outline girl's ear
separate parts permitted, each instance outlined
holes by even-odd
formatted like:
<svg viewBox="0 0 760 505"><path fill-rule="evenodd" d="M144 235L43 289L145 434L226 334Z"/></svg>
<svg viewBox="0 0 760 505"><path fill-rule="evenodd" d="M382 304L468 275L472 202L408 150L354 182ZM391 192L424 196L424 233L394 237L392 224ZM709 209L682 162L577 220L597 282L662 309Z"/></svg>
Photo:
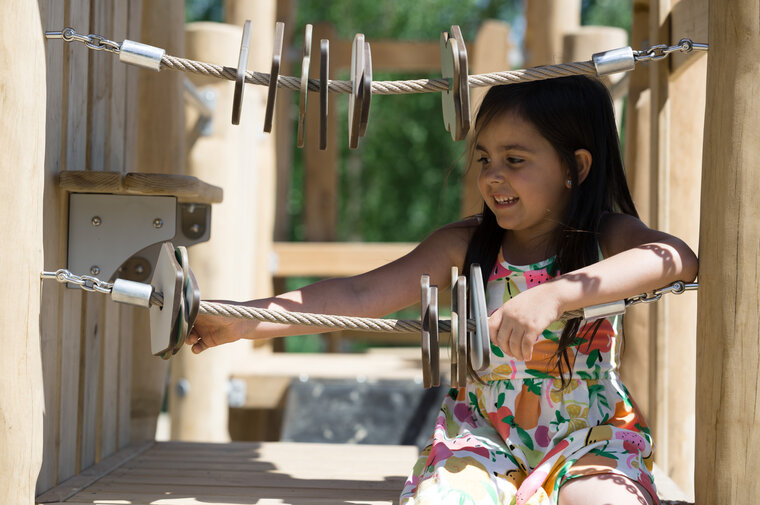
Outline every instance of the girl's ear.
<svg viewBox="0 0 760 505"><path fill-rule="evenodd" d="M577 149L574 153L578 170L578 183L582 184L588 175L591 168L592 162L592 156L590 152L586 149Z"/></svg>

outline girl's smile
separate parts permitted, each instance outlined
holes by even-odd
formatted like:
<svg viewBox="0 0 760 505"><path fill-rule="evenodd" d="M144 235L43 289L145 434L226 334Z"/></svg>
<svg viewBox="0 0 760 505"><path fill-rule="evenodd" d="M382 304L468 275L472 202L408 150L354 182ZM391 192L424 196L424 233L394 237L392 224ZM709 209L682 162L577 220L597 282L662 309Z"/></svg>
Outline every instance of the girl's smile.
<svg viewBox="0 0 760 505"><path fill-rule="evenodd" d="M544 245L561 220L570 195L567 183L569 172L548 140L539 134L534 125L511 112L495 117L480 133L477 140L475 160L480 166L478 186L486 204L495 215L499 225L506 230L515 246L531 248Z"/></svg>

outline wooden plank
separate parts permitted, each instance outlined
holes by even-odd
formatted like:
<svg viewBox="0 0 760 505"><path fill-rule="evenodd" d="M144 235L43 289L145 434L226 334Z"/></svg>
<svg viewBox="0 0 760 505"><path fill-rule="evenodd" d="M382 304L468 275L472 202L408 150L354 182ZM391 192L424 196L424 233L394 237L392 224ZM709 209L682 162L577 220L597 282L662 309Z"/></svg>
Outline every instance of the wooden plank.
<svg viewBox="0 0 760 505"><path fill-rule="evenodd" d="M107 171L67 171L61 173L59 179L61 188L71 192L129 194L152 195L169 195L176 196L180 202L204 203L209 204L222 202L223 192L222 188L206 183L193 176L177 174L128 173L123 175L119 172Z"/></svg>
<svg viewBox="0 0 760 505"><path fill-rule="evenodd" d="M62 145L62 109L63 105L62 82L64 45L47 43L45 47L46 53L46 130L43 220L43 233L44 265L46 270L55 270L64 264L65 254L64 245L60 238L61 230L65 228L65 202L57 185L57 175L60 169ZM36 493L46 491L57 483L57 463L60 390L60 363L61 341L60 327L61 301L64 289L60 284L47 282L42 285L40 325L43 382L45 405L42 466L37 481ZM43 28L47 30L57 30L59 24L64 17L64 3L57 0L39 2Z"/></svg>
<svg viewBox="0 0 760 505"><path fill-rule="evenodd" d="M249 381L249 388L255 388L259 377L288 377L295 378L304 377L328 379L403 379L421 382L421 357L418 349L413 349L408 353L372 353L350 354L318 353L278 353L261 357L257 362L255 368L244 368L237 366L231 370L233 377ZM441 358L444 362L448 351L444 348L441 352Z"/></svg>
<svg viewBox="0 0 760 505"><path fill-rule="evenodd" d="M124 189L129 193L151 195L149 194L162 195L170 194L176 196L180 202L203 203L209 204L222 202L223 192L222 188L206 183L193 176L178 174L127 173L124 177Z"/></svg>
<svg viewBox="0 0 760 505"><path fill-rule="evenodd" d="M649 65L638 65L630 74L626 117L624 163L629 187L641 220L646 223L651 222L650 217L650 129L649 125L651 120L649 82ZM649 351L650 341L652 337L649 332L649 316L651 307L639 305L630 307L624 318L624 333L626 337L626 344L622 359L621 376L637 402L645 417L649 419L651 400L649 394L650 376L655 372L650 368ZM633 16L630 45L635 48L643 47L649 39L649 0L636 0L633 4Z"/></svg>
<svg viewBox="0 0 760 505"><path fill-rule="evenodd" d="M757 82L757 55L760 51L760 3L749 0L738 0L730 2L709 2L709 24L710 54L707 64L707 83L700 223L700 280L696 361L697 379L696 418L696 502L701 504L732 505L755 504L760 493L760 484L754 471L754 462L760 461L760 417L754 406L760 404L760 316L760 264L758 257L760 210L760 173L757 169L757 160L760 155L760 95Z"/></svg>
<svg viewBox="0 0 760 505"><path fill-rule="evenodd" d="M81 472L52 489L36 498L37 503L48 503L65 501L76 493L112 472L119 467L152 447L155 442L151 441L132 445L111 456L104 459L97 464Z"/></svg>
<svg viewBox="0 0 760 505"><path fill-rule="evenodd" d="M679 0L673 7L670 17L671 29L671 36L669 43L675 45L681 38L689 38L696 43L709 43L708 36L708 0ZM683 54L678 52L671 54L669 62L671 74L677 75L690 65L707 57L707 53L701 53Z"/></svg>
<svg viewBox="0 0 760 505"><path fill-rule="evenodd" d="M79 422L79 377L83 295L81 290L65 289L62 302L60 370L60 410L58 468L58 480L61 481L69 478L76 474L79 468L78 463L78 431L77 427Z"/></svg>
<svg viewBox="0 0 760 505"><path fill-rule="evenodd" d="M670 152L669 186L670 190L668 214L669 224L667 231L684 240L694 251L698 251L699 233L696 217L700 211L700 189L702 158L703 130L705 107L707 58L702 58L685 68L677 76L671 75L669 81L671 109L670 130L678 133L671 136L668 148ZM671 413L668 419L668 465L661 468L688 494L693 496L694 426L695 399L697 392L695 388L697 370L694 366L696 341L697 301L696 293L689 293L684 296L671 297L666 308L668 348L667 368L658 372L666 376L667 394L666 404ZM658 449L663 446L658 440Z"/></svg>
<svg viewBox="0 0 760 505"><path fill-rule="evenodd" d="M139 113L139 75L145 70L133 65L124 65L126 74L125 105L125 140L123 173L138 171L138 157L137 148ZM132 0L128 4L127 38L131 40L142 41L142 0Z"/></svg>
<svg viewBox="0 0 760 505"><path fill-rule="evenodd" d="M100 407L98 431L99 435L98 439L99 445L96 452L96 457L98 461L116 452L117 448L119 393L119 365L120 361L119 350L119 339L121 307L116 303L106 298L105 302L100 371L99 389Z"/></svg>
<svg viewBox="0 0 760 505"><path fill-rule="evenodd" d="M87 132L86 138L87 142L88 163L87 170L107 170L109 146L109 133L108 128L110 107L109 98L112 79L112 71L114 55L105 51L88 51L89 65L88 101ZM112 21L113 0L102 0L91 3L91 24L90 33L101 34L109 38L113 38Z"/></svg>
<svg viewBox="0 0 760 505"><path fill-rule="evenodd" d="M273 244L274 260L273 276L289 277L296 276L312 276L323 277L353 275L371 270L397 259L413 250L416 244L408 243L363 243L309 242L305 243L287 242L277 242Z"/></svg>
<svg viewBox="0 0 760 505"><path fill-rule="evenodd" d="M131 394L132 352L134 335L133 330L133 312L143 309L122 305L119 308L119 324L118 371L118 391L117 395L118 411L117 421L118 449L122 449L130 443L131 408Z"/></svg>
<svg viewBox="0 0 760 505"><path fill-rule="evenodd" d="M101 293L84 293L84 326L82 334L79 393L80 413L80 419L78 425L80 445L80 461L79 468L84 469L93 465L96 460L96 448L98 436L99 402L99 392L103 319L103 310L105 299Z"/></svg>
<svg viewBox="0 0 760 505"><path fill-rule="evenodd" d="M650 132L650 204L648 225L652 228L669 231L670 165L671 105L669 99L669 72L666 66L651 65L649 70L650 74L651 105ZM650 369L653 373L650 382L650 415L648 422L653 432L657 434L657 452L654 460L662 467L668 468L668 420L671 413L668 407L668 392L667 375L661 372L669 367L668 358L669 335L666 320L666 310L670 301L666 299L650 307L649 322L649 331L652 336L649 349ZM650 40L669 40L669 27L668 18L672 4L670 0L651 0L650 9Z"/></svg>
<svg viewBox="0 0 760 505"><path fill-rule="evenodd" d="M63 296L61 326L61 382L58 469L58 482L77 474L80 468L80 442L78 425L81 421L79 407L80 389L80 361L84 305L82 292L78 290L66 290ZM61 168L65 170L87 170L87 107L89 72L89 50L81 44L66 44L64 48L64 68L63 77L64 109L63 158ZM65 9L64 26L74 26L81 33L90 33L90 6L88 0L70 0Z"/></svg>
<svg viewBox="0 0 760 505"><path fill-rule="evenodd" d="M64 79L66 108L64 114L66 123L65 146L64 170L87 170L87 108L89 68L88 67L90 50L81 44L64 44ZM90 33L90 9L89 0L69 0L68 9L65 14L65 26L77 27L78 33Z"/></svg>
<svg viewBox="0 0 760 505"><path fill-rule="evenodd" d="M123 64L118 58L111 57L111 84L109 88L109 112L108 143L109 147L108 151L107 170L121 173L125 173L126 123L126 115L127 69L128 65ZM112 40L121 41L128 38L128 13L129 3L113 0Z"/></svg>

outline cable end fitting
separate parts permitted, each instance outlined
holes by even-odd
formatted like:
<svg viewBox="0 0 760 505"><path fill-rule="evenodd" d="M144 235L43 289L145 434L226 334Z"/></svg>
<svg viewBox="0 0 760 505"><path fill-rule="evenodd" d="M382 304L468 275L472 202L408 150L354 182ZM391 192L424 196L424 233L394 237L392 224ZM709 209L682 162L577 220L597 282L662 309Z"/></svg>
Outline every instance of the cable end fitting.
<svg viewBox="0 0 760 505"><path fill-rule="evenodd" d="M160 71L161 62L165 53L164 49L133 41L128 40L124 40L120 48L119 57L121 62L127 63L156 71Z"/></svg>
<svg viewBox="0 0 760 505"><path fill-rule="evenodd" d="M627 72L633 70L635 66L634 52L630 46L610 50L594 54L592 57L598 76L608 75L623 72Z"/></svg>

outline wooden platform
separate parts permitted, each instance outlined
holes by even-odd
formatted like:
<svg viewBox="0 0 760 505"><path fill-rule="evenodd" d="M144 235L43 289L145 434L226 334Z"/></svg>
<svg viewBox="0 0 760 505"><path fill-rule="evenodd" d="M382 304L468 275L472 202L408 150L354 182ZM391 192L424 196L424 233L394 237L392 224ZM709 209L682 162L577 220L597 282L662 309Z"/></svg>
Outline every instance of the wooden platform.
<svg viewBox="0 0 760 505"><path fill-rule="evenodd" d="M219 504L230 505L286 505L395 504L408 474L418 454L417 448L412 446L397 446L237 442L228 444L168 442L151 442L138 446L131 446L37 498L37 503L52 503L72 505L94 504L165 505Z"/></svg>

